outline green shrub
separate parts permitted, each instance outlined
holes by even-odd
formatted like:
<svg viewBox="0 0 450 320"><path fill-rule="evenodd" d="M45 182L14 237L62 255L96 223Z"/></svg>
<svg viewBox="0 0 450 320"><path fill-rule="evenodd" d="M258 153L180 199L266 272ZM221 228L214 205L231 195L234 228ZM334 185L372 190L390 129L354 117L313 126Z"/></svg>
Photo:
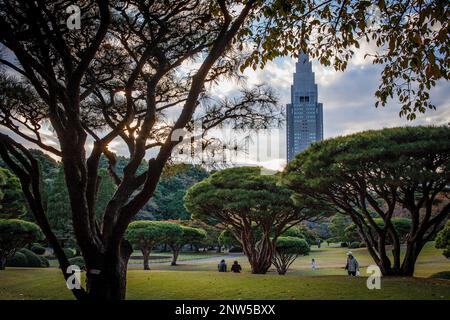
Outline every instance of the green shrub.
<svg viewBox="0 0 450 320"><path fill-rule="evenodd" d="M441 271L443 272L439 272L431 275L430 278L443 279L450 280L450 271Z"/></svg>
<svg viewBox="0 0 450 320"><path fill-rule="evenodd" d="M350 242L349 248L353 248L352 249L356 248L360 248L360 242L356 241L351 243Z"/></svg>
<svg viewBox="0 0 450 320"><path fill-rule="evenodd" d="M80 269L84 270L86 269L85 262L83 258L84 257L78 256L69 259L69 263L72 265L76 265L80 267Z"/></svg>
<svg viewBox="0 0 450 320"><path fill-rule="evenodd" d="M276 251L277 253L281 253L299 255L308 255L310 251L310 247L308 243L305 239L296 237L280 237L277 239L276 246Z"/></svg>
<svg viewBox="0 0 450 320"><path fill-rule="evenodd" d="M40 257L30 250L25 248L23 248L18 251L25 255L27 259L27 263L26 267L42 267L42 264L40 259L38 258Z"/></svg>
<svg viewBox="0 0 450 320"><path fill-rule="evenodd" d="M16 252L14 255L7 260L6 265L8 267L26 267L27 265L27 258L24 254L20 252Z"/></svg>
<svg viewBox="0 0 450 320"><path fill-rule="evenodd" d="M365 248L366 246L366 244L363 240L361 243L360 241L359 247L361 248Z"/></svg>
<svg viewBox="0 0 450 320"><path fill-rule="evenodd" d="M239 253L243 252L243 248L238 246L236 246L232 247L229 251L231 253Z"/></svg>
<svg viewBox="0 0 450 320"><path fill-rule="evenodd" d="M41 262L41 267L49 267L50 265L50 264L47 258L43 256L38 256Z"/></svg>
<svg viewBox="0 0 450 320"><path fill-rule="evenodd" d="M37 243L33 243L31 247L31 251L38 255L41 255L45 253L46 249L41 244Z"/></svg>
<svg viewBox="0 0 450 320"><path fill-rule="evenodd" d="M296 226L292 227L284 232L282 235L284 237L292 237L305 239L309 245L315 244L316 243L318 238L314 231L306 227L307 226L299 225L301 226Z"/></svg>
<svg viewBox="0 0 450 320"><path fill-rule="evenodd" d="M30 250L25 248L22 248L16 252L14 256L7 260L6 266L11 267L29 267L36 268L45 267L49 267L49 262L45 257L39 256Z"/></svg>
<svg viewBox="0 0 450 320"><path fill-rule="evenodd" d="M310 249L308 242L305 239L296 237L279 237L276 242L276 247L275 252L272 258L272 262L275 266L279 275L285 275L290 265L294 262L298 255L306 255L309 253Z"/></svg>
<svg viewBox="0 0 450 320"><path fill-rule="evenodd" d="M343 248L348 247L348 243L346 242L341 242L340 244L340 248L341 247Z"/></svg>
<svg viewBox="0 0 450 320"><path fill-rule="evenodd" d="M30 222L17 219L0 219L0 269L4 268L5 261L12 257L17 250L37 241L42 240L44 236L40 228L35 224Z"/></svg>
<svg viewBox="0 0 450 320"><path fill-rule="evenodd" d="M438 233L435 244L436 248L440 249L444 249L443 254L445 257L450 259L450 219L446 224L444 228Z"/></svg>
<svg viewBox="0 0 450 320"><path fill-rule="evenodd" d="M72 249L68 248L64 248L63 250L65 254L68 259L75 257L75 251Z"/></svg>

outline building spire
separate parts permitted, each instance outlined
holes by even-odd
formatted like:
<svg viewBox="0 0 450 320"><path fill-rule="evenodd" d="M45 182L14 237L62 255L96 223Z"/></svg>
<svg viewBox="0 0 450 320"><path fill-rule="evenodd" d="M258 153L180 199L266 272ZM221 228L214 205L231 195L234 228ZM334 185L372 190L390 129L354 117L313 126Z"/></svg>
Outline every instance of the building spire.
<svg viewBox="0 0 450 320"><path fill-rule="evenodd" d="M312 142L323 140L323 108L322 104L318 102L318 91L311 62L308 55L304 52L300 52L293 76L293 84L291 87L291 103L287 105L286 119L287 127L287 157L289 161L297 154L308 147Z"/></svg>

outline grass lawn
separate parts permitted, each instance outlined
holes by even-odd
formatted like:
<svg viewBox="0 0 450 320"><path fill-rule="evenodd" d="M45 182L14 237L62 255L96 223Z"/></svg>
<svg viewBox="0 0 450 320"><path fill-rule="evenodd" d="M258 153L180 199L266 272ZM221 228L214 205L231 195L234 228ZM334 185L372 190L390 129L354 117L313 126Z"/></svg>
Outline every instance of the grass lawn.
<svg viewBox="0 0 450 320"><path fill-rule="evenodd" d="M439 299L450 300L450 280L428 279L431 274L450 270L450 264L431 243L426 246L417 263L416 278L392 278L386 277L382 279L381 290L368 290L366 286L365 268L372 260L365 249L352 250L362 266L362 277L352 278L344 277L345 248L315 248L309 256L298 258L287 276L279 276L272 270L266 275L251 275L245 257L238 257L244 268L243 274L217 273L215 261L200 262L193 264L183 264L173 267L166 264L154 264L151 271L144 271L137 267L131 267L128 273L127 299ZM54 268L35 269L8 268L4 271L0 271L0 299L73 299L70 291L66 288L60 271ZM310 270L310 260L314 257L317 261L319 269L315 271Z"/></svg>

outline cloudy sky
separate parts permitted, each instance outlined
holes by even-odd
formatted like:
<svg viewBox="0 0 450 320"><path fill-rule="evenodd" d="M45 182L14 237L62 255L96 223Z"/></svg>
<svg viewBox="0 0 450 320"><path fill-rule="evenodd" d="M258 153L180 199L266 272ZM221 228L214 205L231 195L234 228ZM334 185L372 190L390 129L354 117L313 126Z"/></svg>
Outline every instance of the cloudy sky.
<svg viewBox="0 0 450 320"><path fill-rule="evenodd" d="M330 68L325 68L313 60L313 68L319 92L319 101L323 103L324 109L324 137L329 138L365 130L408 125L441 125L450 123L450 86L448 82L440 81L431 93L431 100L436 106L438 110L429 110L424 114L418 114L417 120L411 121L399 117L400 105L395 101L391 101L386 107L374 108L375 98L374 94L378 86L382 66L374 66L370 60L363 58L365 49L356 53L345 72L337 72ZM251 134L253 143L251 143L249 151L244 155L237 155L233 162L241 164L258 164L274 169L281 169L286 163L285 133L284 128L280 130L274 130L269 135L262 133L257 140L255 134ZM284 106L289 102L291 85L295 68L295 60L288 57L277 59L267 64L263 70L255 70L249 69L244 72L245 78L243 84L248 87L263 83L271 86L278 95L280 104ZM221 97L232 96L238 92L239 84L228 81L223 81L210 90L213 95ZM120 154L127 155L125 145L120 141L113 141L110 149ZM43 130L43 135L47 137L47 143L57 145L57 141L50 131ZM267 152L267 144L271 144L270 152ZM266 136L272 137L269 143ZM150 153L147 158L151 157Z"/></svg>
<svg viewBox="0 0 450 320"><path fill-rule="evenodd" d="M371 60L364 58L364 50L356 53L345 72L337 72L330 68L324 67L313 60L313 69L318 87L319 101L323 103L324 123L324 138L329 138L370 129L378 129L390 127L412 125L441 125L450 123L450 84L444 81L438 82L436 87L431 92L431 102L436 105L437 110L429 110L424 114L418 114L416 120L410 122L404 117L400 118L399 113L401 106L394 100L384 107L375 108L375 98L374 94L378 87L382 66L373 65ZM245 70L246 86L264 83L268 84L274 88L278 95L282 106L290 101L290 89L293 79L293 74L296 60L286 57L277 59L270 63L262 70ZM250 157L250 163L259 163L274 168L281 168L285 163L285 139L284 130L278 134L281 152L263 160ZM213 93L220 96L230 95L237 90L237 84L229 82L222 82L218 87L213 89Z"/></svg>

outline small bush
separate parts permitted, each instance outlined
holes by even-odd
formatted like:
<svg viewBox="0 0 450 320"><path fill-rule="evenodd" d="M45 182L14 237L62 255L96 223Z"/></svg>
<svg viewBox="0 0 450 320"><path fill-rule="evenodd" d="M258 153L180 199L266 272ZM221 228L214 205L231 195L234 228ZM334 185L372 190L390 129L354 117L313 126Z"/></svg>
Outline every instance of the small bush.
<svg viewBox="0 0 450 320"><path fill-rule="evenodd" d="M8 267L26 267L27 265L27 258L24 254L20 252L16 252L14 255L7 260L6 265Z"/></svg>
<svg viewBox="0 0 450 320"><path fill-rule="evenodd" d="M39 256L30 250L25 248L23 248L16 252L14 256L8 259L6 266L11 267L29 267L36 268L45 267L49 267L49 262L45 257Z"/></svg>
<svg viewBox="0 0 450 320"><path fill-rule="evenodd" d="M41 267L50 267L50 264L47 258L43 256L38 256L41 262Z"/></svg>
<svg viewBox="0 0 450 320"><path fill-rule="evenodd" d="M78 256L69 259L69 263L72 265L76 265L80 267L80 269L84 270L86 269L85 262L83 258L84 257Z"/></svg>
<svg viewBox="0 0 450 320"><path fill-rule="evenodd" d="M229 251L231 253L239 253L243 252L243 251L242 247L236 246L232 247Z"/></svg>
<svg viewBox="0 0 450 320"><path fill-rule="evenodd" d="M450 271L441 271L443 272L439 272L431 275L430 278L443 279L450 280Z"/></svg>
<svg viewBox="0 0 450 320"><path fill-rule="evenodd" d="M31 247L31 251L38 255L41 255L45 253L46 249L41 244L37 243L33 243L33 245Z"/></svg>
<svg viewBox="0 0 450 320"><path fill-rule="evenodd" d="M349 248L355 249L356 248L360 248L360 242L355 241L355 242L350 243Z"/></svg>
<svg viewBox="0 0 450 320"><path fill-rule="evenodd" d="M341 242L340 244L340 248L341 247L343 248L348 247L348 243L346 242Z"/></svg>
<svg viewBox="0 0 450 320"><path fill-rule="evenodd" d="M27 259L27 263L26 267L42 267L42 264L40 259L38 258L40 257L30 250L25 248L23 248L18 251L25 255Z"/></svg>
<svg viewBox="0 0 450 320"><path fill-rule="evenodd" d="M361 248L365 248L366 246L366 244L363 240L361 243L360 241L359 247Z"/></svg>
<svg viewBox="0 0 450 320"><path fill-rule="evenodd" d="M63 250L65 254L68 259L75 257L75 251L72 249L68 248L64 248Z"/></svg>

